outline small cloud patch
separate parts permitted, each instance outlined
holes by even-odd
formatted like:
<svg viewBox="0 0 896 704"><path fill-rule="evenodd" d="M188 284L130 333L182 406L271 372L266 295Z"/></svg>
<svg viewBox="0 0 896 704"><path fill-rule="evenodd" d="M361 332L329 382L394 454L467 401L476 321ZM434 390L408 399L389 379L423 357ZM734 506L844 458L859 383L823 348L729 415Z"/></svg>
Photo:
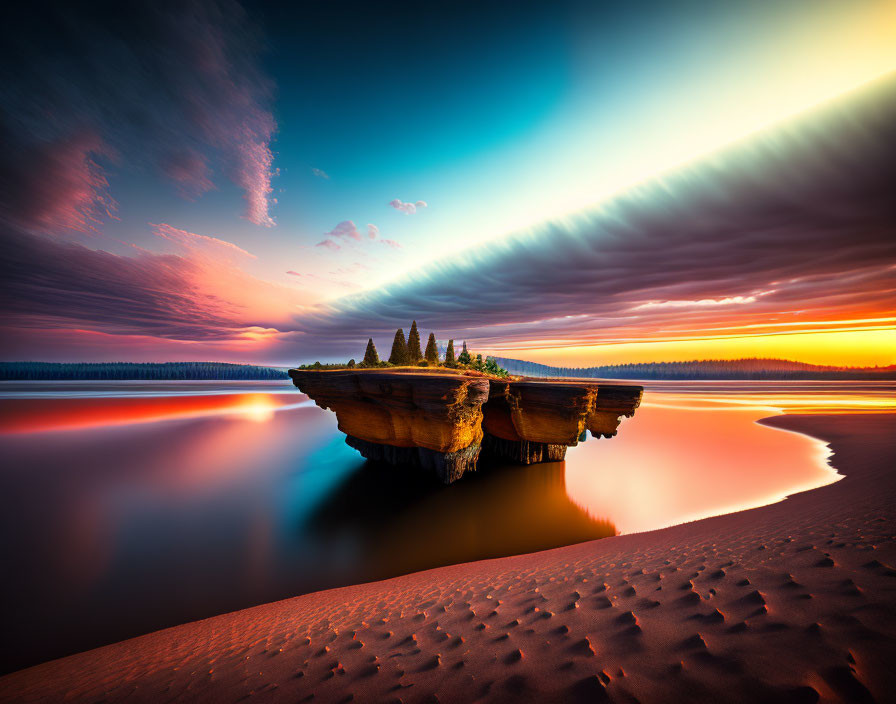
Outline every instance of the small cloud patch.
<svg viewBox="0 0 896 704"><path fill-rule="evenodd" d="M425 201L421 200L414 202L404 202L399 199L394 199L388 203L392 207L407 215L414 214L416 213L418 209L429 207Z"/></svg>

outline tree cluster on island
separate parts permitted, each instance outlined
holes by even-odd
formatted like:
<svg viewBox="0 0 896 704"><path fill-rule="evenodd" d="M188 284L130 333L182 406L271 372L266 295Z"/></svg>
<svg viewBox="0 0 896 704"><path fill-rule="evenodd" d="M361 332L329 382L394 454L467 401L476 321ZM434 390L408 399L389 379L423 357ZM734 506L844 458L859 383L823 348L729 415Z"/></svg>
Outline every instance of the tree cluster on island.
<svg viewBox="0 0 896 704"><path fill-rule="evenodd" d="M478 354L474 355L469 352L466 341L463 342L460 354L455 355L454 340L449 340L444 358L440 356L436 339L434 333L430 333L425 349L421 349L421 342L416 321L413 321L407 339L402 328L396 329L388 362L381 360L372 339L368 339L365 355L359 364L353 358L346 364L321 364L319 361L309 365L301 365L299 369L338 369L400 367L419 367L470 370L497 377L506 378L510 374L500 366L494 357Z"/></svg>

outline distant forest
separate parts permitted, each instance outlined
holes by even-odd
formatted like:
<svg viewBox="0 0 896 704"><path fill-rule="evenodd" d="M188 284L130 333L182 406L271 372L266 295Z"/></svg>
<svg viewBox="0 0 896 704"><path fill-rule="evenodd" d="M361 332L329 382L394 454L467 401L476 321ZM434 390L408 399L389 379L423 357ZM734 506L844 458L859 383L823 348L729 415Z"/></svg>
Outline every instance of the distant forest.
<svg viewBox="0 0 896 704"><path fill-rule="evenodd" d="M647 380L889 380L896 379L896 365L885 367L858 368L823 366L778 359L755 358L732 360L699 360L683 362L644 363L586 367L557 367L519 360L497 357L497 362L511 374L536 377L568 377Z"/></svg>
<svg viewBox="0 0 896 704"><path fill-rule="evenodd" d="M13 380L213 380L276 380L289 378L286 372L273 368L238 364L214 362L122 363L55 363L33 362L0 362L0 380L8 381Z"/></svg>

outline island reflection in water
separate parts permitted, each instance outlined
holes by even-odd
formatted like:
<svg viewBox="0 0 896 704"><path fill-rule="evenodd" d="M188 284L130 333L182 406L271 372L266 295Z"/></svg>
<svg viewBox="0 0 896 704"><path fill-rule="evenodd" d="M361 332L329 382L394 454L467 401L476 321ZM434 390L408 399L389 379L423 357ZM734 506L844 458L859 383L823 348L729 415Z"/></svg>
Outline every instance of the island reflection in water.
<svg viewBox="0 0 896 704"><path fill-rule="evenodd" d="M612 535L616 531L643 530L774 500L792 491L828 483L837 477L823 461L820 442L753 423L773 411L755 404L714 414L712 394L648 393L636 416L623 422L617 439L589 441L569 451L566 462L527 466L493 465L447 488L416 472L369 464L345 444L333 417L287 386L255 386L191 385L190 396L173 396L168 385L103 385L95 398L87 384L62 398L51 398L40 389L4 386L0 392L0 449L6 461L0 476L0 522L5 538L2 545L3 660L7 671L152 630L318 589L377 579L445 564L532 551Z"/></svg>

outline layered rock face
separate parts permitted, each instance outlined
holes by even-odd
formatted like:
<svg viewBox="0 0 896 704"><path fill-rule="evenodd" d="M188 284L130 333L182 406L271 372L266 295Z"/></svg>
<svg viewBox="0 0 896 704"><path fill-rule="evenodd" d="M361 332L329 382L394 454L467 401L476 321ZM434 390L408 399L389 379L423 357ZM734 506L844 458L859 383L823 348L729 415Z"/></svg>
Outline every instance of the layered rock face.
<svg viewBox="0 0 896 704"><path fill-rule="evenodd" d="M594 436L614 436L622 416L632 416L641 399L642 387L588 381L498 380L454 374L369 369L327 371L289 370L293 383L321 407L336 412L339 429L347 435L346 442L368 459L395 464L411 464L434 472L447 484L476 468L480 452L523 464L563 460L567 446L575 446L589 430Z"/></svg>
<svg viewBox="0 0 896 704"><path fill-rule="evenodd" d="M293 383L321 407L336 412L339 429L347 435L347 443L368 459L396 464L414 464L434 471L448 484L475 467L482 439L482 407L489 395L488 379L455 375L404 373L372 369L325 371L289 370Z"/></svg>
<svg viewBox="0 0 896 704"><path fill-rule="evenodd" d="M564 459L567 446L574 446L585 437L586 430L596 437L611 437L616 434L622 416L631 417L640 403L643 389L639 386L592 382L526 380L517 381L491 380L489 400L484 408L483 428L485 432L484 448L491 454L510 460L526 464L545 461L558 461Z"/></svg>

